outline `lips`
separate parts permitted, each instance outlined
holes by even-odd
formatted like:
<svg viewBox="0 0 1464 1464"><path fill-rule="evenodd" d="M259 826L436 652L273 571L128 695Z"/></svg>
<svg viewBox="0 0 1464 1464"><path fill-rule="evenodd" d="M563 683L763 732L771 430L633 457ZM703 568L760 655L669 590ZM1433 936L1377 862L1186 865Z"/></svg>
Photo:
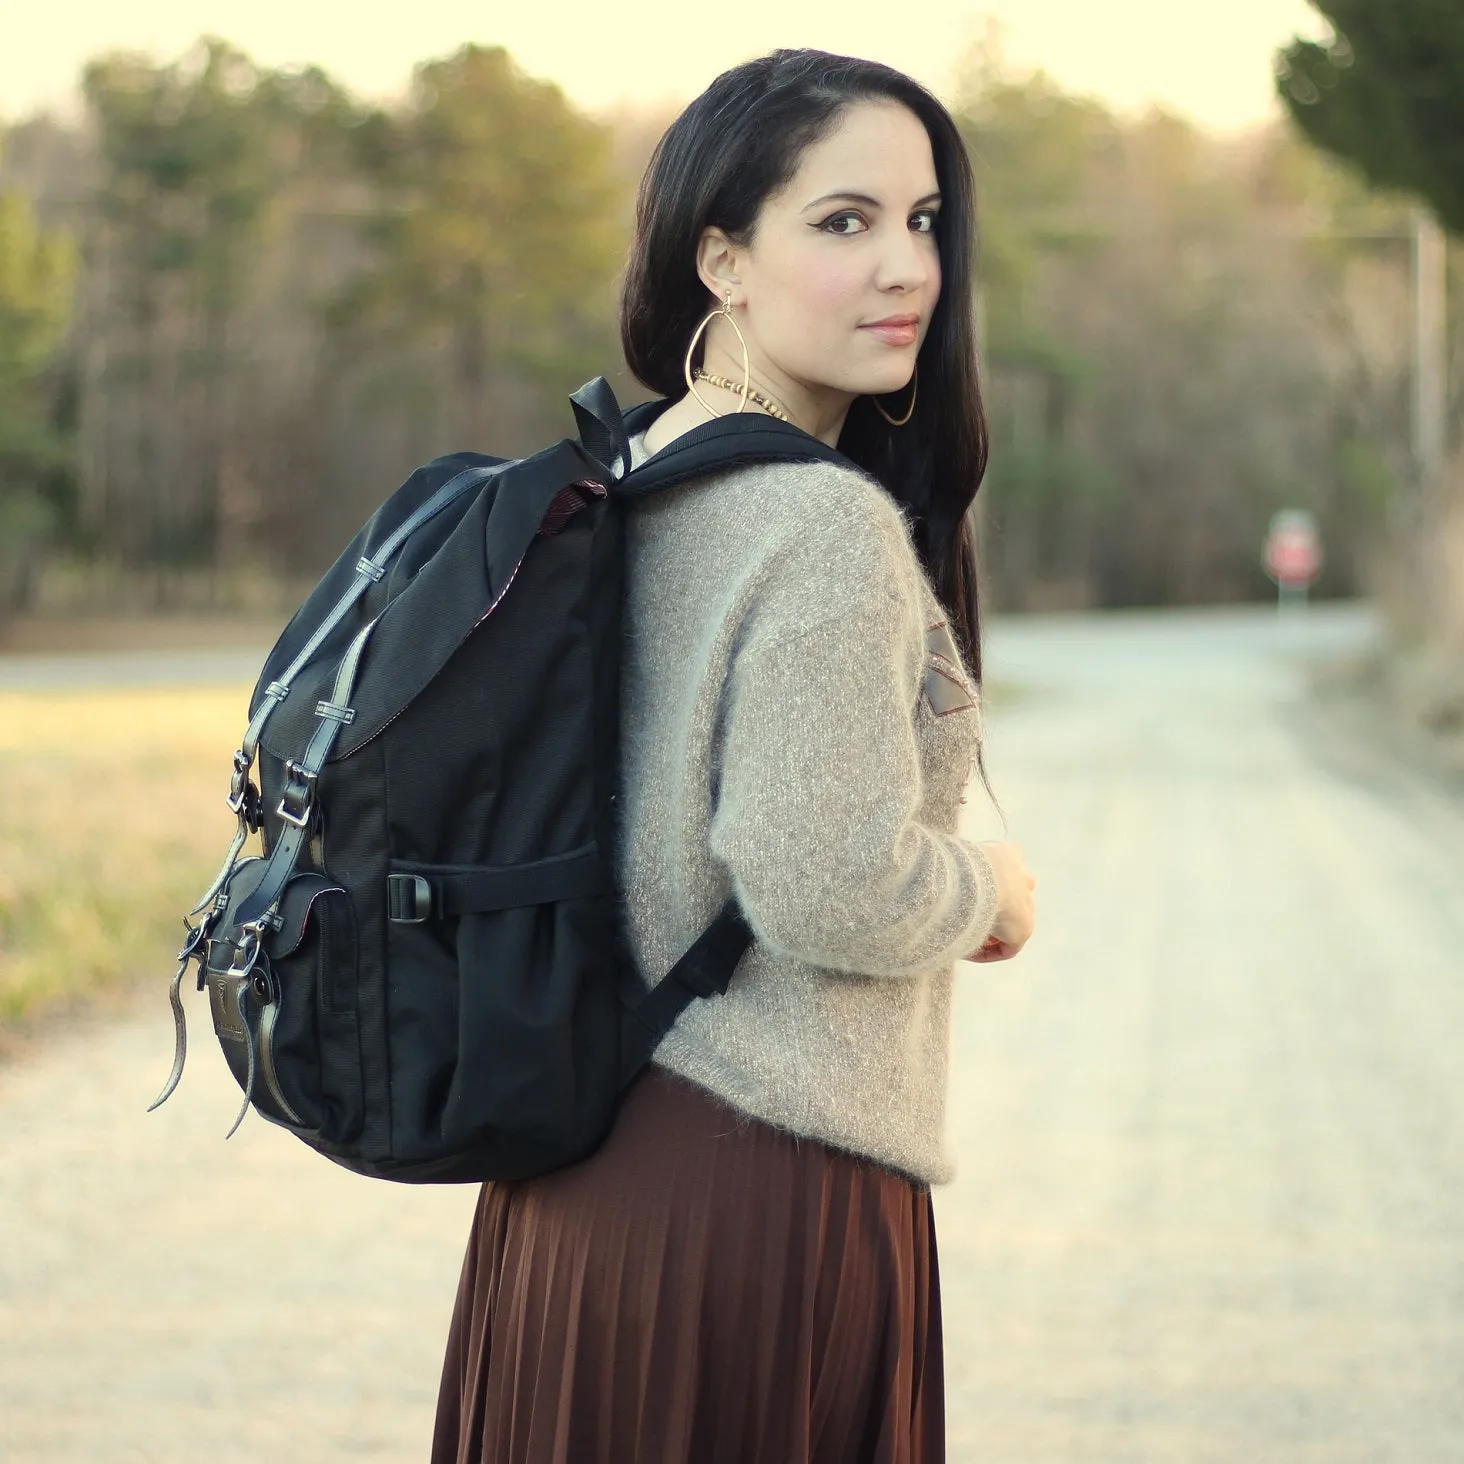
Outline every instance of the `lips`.
<svg viewBox="0 0 1464 1464"><path fill-rule="evenodd" d="M877 336L888 344L896 346L906 346L914 343L920 317L912 315L900 315L859 327Z"/></svg>

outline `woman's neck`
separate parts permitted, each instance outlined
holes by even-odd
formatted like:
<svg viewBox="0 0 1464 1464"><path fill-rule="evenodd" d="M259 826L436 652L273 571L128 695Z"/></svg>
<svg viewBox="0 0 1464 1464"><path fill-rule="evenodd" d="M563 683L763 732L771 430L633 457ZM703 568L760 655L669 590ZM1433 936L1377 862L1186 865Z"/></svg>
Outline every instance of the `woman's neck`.
<svg viewBox="0 0 1464 1464"><path fill-rule="evenodd" d="M646 431L644 441L647 453L656 453L686 433L710 419L706 408L689 392L659 415ZM697 390L718 413L735 413L744 400L739 392L716 386L703 380L698 382ZM847 403L836 420L820 431L810 433L828 446L836 448L847 410ZM747 401L744 412L767 416L771 415L754 401ZM790 413L790 420L805 431L811 430L798 417Z"/></svg>

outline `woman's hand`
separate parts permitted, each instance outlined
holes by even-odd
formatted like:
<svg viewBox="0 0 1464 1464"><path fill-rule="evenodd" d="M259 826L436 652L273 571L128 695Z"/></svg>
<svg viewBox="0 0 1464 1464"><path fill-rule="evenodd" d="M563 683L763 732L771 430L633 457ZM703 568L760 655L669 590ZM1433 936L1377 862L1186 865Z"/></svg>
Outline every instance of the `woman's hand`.
<svg viewBox="0 0 1464 1464"><path fill-rule="evenodd" d="M986 855L996 877L998 892L998 914L989 936L980 948L965 958L974 962L990 962L1009 959L1020 951L1032 934L1035 920L1033 892L1036 881L1028 869L1019 844L1011 841L981 841L978 845Z"/></svg>

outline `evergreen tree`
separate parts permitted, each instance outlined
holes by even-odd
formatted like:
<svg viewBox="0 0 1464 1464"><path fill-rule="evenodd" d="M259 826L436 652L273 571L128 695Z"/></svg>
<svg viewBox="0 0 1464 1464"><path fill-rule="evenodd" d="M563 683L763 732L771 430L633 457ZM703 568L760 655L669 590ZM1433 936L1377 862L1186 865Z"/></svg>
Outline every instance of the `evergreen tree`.
<svg viewBox="0 0 1464 1464"><path fill-rule="evenodd" d="M1464 235L1464 4L1448 0L1312 0L1335 30L1329 44L1295 38L1278 59L1278 86L1282 100L1304 134L1318 146L1356 165L1375 186L1413 193L1425 200L1447 230Z"/></svg>

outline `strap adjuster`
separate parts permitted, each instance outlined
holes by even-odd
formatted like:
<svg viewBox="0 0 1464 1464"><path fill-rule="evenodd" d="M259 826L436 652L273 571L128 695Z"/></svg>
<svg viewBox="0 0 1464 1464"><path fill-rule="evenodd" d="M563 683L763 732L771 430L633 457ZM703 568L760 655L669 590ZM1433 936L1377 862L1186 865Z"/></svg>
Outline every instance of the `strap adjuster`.
<svg viewBox="0 0 1464 1464"><path fill-rule="evenodd" d="M293 759L288 759L284 766L286 780L276 812L282 820L303 829L308 823L312 809L317 774L304 768Z"/></svg>
<svg viewBox="0 0 1464 1464"><path fill-rule="evenodd" d="M433 917L433 893L430 881L421 875L395 873L388 876L388 919L395 923L422 923Z"/></svg>

